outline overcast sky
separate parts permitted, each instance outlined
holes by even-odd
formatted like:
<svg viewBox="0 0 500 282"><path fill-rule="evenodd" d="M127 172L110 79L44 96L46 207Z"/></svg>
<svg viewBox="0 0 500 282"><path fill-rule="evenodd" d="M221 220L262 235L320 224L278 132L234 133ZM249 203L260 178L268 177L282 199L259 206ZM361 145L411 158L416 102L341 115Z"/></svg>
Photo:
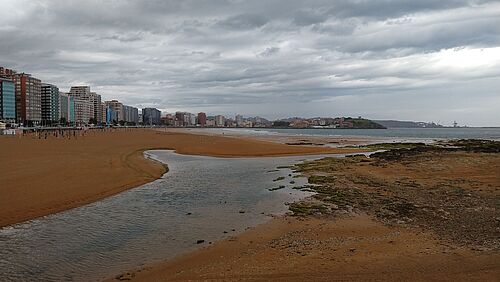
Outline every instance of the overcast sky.
<svg viewBox="0 0 500 282"><path fill-rule="evenodd" d="M30 73L46 82L56 84L64 92L72 85L88 85L107 100L115 98L127 104L139 107L153 106L169 112L180 110L232 115L237 113L275 118L294 116L364 116L369 118L432 121L449 125L455 120L461 124L480 126L500 126L500 1L466 0L323 0L272 0L254 1L232 0L192 1L147 0L141 1L99 0L72 1L68 0L0 0L0 65Z"/></svg>

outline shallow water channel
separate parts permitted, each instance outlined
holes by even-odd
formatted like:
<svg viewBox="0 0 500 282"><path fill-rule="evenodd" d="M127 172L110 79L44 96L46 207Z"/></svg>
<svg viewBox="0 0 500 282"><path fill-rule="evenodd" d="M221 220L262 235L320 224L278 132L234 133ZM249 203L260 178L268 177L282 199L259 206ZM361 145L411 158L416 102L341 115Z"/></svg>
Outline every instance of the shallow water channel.
<svg viewBox="0 0 500 282"><path fill-rule="evenodd" d="M0 280L15 281L96 281L135 268L170 258L181 253L205 246L212 242L234 235L269 219L269 215L284 213L288 209L285 203L300 199L310 194L291 188L308 183L305 178L294 178L290 169L276 167L292 165L305 159L314 159L321 156L257 158L220 158L178 155L170 151L147 151L150 157L168 164L170 171L161 178L153 182L88 205L23 223L0 229ZM268 191L281 185L287 188L272 191ZM274 181L281 175L285 180ZM198 245L197 240L206 240Z"/></svg>

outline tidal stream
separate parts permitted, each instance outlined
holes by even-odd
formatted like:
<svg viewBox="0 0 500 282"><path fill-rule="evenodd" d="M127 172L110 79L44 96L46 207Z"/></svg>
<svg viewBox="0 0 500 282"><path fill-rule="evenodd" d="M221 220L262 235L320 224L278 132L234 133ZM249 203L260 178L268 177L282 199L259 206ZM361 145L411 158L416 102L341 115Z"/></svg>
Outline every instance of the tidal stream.
<svg viewBox="0 0 500 282"><path fill-rule="evenodd" d="M111 277L124 271L171 258L177 255L242 232L247 228L266 222L271 214L280 214L289 210L284 203L298 200L311 194L291 188L307 184L306 178L294 178L290 168L276 168L292 165L305 159L314 159L321 156L311 156L260 158L221 158L179 155L169 151L148 151L147 155L168 165L169 171L160 179L94 203L34 220L0 229L0 278L9 281L93 281ZM268 191L282 185L286 188ZM205 240L198 245L197 240ZM278 177L285 178L275 182Z"/></svg>

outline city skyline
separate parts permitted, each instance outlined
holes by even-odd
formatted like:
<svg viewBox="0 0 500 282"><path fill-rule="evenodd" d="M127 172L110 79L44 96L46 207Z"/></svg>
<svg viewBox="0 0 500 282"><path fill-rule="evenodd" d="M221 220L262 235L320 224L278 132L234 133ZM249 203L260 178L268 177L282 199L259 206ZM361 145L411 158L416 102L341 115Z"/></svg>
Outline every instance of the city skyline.
<svg viewBox="0 0 500 282"><path fill-rule="evenodd" d="M364 120L355 121L350 118L331 118L333 117L307 119L303 118L290 118L273 122L261 117L247 117L237 114L233 117L221 115L207 115L203 111L196 114L178 111L174 114L165 112L163 116L161 111L155 108L142 108L140 114L138 108L124 104L116 99L103 102L100 94L91 91L91 87L87 85L70 86L69 92L60 91L56 85L46 83L29 74L0 66L0 122L5 122L28 126L49 126L95 125L100 126L125 125L129 126L144 125L159 125L175 127L265 127L281 127L304 128L316 127L337 128L383 128L383 126Z"/></svg>
<svg viewBox="0 0 500 282"><path fill-rule="evenodd" d="M74 85L89 85L106 100L118 99L124 103L140 108L154 107L167 112L183 111L230 115L261 116L272 120L295 116L365 116L371 119L391 119L435 122L450 126L453 121L470 126L500 126L500 96L498 92L500 88L500 32L496 26L500 11L500 4L493 1L448 1L383 1L361 6L357 1L311 1L306 5L299 1L194 1L151 1L143 5L136 1L101 2L97 1L6 1L0 15L0 29L0 65L33 74L45 83L57 85L63 91Z"/></svg>

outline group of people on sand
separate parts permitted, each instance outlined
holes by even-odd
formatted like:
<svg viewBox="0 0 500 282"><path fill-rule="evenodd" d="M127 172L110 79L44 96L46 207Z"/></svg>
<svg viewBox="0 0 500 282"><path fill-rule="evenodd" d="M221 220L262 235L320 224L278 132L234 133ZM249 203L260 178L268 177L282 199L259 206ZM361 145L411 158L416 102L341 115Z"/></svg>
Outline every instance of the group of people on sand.
<svg viewBox="0 0 500 282"><path fill-rule="evenodd" d="M36 130L24 132L21 136L25 137L29 137L37 139L60 138L72 139L76 139L79 137L84 137L90 135L94 135L97 133L114 132L122 129L110 128L96 128L80 127L82 128L67 129L63 128L59 129L50 129Z"/></svg>
<svg viewBox="0 0 500 282"><path fill-rule="evenodd" d="M96 134L103 133L122 132L127 131L138 130L134 127L91 127L76 127L74 128L59 128L43 129L19 130L15 135L20 138L25 138L25 137L37 139L61 138L72 139L76 139L79 137L83 137Z"/></svg>

